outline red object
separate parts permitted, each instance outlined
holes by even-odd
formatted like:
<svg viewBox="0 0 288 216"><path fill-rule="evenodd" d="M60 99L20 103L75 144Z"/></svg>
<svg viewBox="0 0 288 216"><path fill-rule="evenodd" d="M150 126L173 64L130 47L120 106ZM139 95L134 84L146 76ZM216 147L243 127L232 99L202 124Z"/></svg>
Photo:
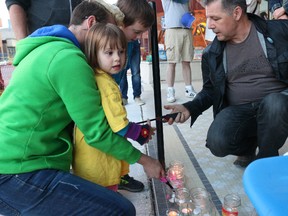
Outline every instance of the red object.
<svg viewBox="0 0 288 216"><path fill-rule="evenodd" d="M228 211L224 208L222 206L222 215L225 216L238 216L238 211L234 212Z"/></svg>

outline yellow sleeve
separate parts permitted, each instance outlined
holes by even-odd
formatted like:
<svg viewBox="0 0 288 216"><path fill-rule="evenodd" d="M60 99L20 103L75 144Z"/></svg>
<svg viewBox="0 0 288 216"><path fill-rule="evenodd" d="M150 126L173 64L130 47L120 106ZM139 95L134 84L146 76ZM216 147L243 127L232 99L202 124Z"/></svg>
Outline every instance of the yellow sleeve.
<svg viewBox="0 0 288 216"><path fill-rule="evenodd" d="M96 71L95 79L100 92L102 105L108 122L113 132L117 132L121 130L126 127L129 123L129 121L127 117L127 113L125 108L122 104L122 99L120 90L117 84L112 77L108 74L104 72L98 71L97 73Z"/></svg>

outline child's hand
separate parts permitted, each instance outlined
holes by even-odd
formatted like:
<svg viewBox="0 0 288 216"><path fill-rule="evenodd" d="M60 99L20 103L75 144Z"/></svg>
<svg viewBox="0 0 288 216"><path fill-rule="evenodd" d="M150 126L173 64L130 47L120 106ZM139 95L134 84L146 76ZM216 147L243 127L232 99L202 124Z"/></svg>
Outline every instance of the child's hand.
<svg viewBox="0 0 288 216"><path fill-rule="evenodd" d="M152 137L155 133L156 128L152 127L151 126L151 122L148 120L147 119L147 124L141 125L141 131L137 139L135 140L141 145L142 145L149 142L152 138Z"/></svg>

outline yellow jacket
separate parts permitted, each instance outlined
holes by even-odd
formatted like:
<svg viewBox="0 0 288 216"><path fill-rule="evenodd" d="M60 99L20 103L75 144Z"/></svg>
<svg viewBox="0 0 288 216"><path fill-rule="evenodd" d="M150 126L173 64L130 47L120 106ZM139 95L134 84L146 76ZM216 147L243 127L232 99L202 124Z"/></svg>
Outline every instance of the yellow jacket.
<svg viewBox="0 0 288 216"><path fill-rule="evenodd" d="M77 175L98 184L106 187L120 183L120 177L129 173L129 164L124 161L121 161L88 145L85 141L84 136L80 130L76 127L74 132L75 142L74 151L73 172ZM100 92L102 105L108 122L113 132L116 133L127 126L129 122L125 108L122 104L122 100L121 93L117 84L111 76L105 72L97 70L95 74L95 79Z"/></svg>

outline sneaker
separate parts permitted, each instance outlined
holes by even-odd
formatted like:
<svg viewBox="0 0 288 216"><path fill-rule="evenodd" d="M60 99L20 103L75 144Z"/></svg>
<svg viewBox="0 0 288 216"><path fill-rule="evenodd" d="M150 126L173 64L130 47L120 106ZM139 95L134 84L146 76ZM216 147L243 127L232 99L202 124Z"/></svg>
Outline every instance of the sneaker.
<svg viewBox="0 0 288 216"><path fill-rule="evenodd" d="M192 90L190 90L186 89L185 92L186 97L190 98L194 98L195 97L197 93L193 88L192 86Z"/></svg>
<svg viewBox="0 0 288 216"><path fill-rule="evenodd" d="M139 97L135 97L134 100L136 104L140 106L145 104L145 102Z"/></svg>
<svg viewBox="0 0 288 216"><path fill-rule="evenodd" d="M176 101L175 94L175 89L173 88L168 88L167 91L167 102L172 103Z"/></svg>
<svg viewBox="0 0 288 216"><path fill-rule="evenodd" d="M124 106L128 104L128 100L126 98L122 98L122 103Z"/></svg>
<svg viewBox="0 0 288 216"><path fill-rule="evenodd" d="M144 184L142 182L135 180L132 176L131 178L128 174L126 175L125 175L121 177L120 184L118 185L118 189L121 190L126 190L132 192L141 192L144 188Z"/></svg>

